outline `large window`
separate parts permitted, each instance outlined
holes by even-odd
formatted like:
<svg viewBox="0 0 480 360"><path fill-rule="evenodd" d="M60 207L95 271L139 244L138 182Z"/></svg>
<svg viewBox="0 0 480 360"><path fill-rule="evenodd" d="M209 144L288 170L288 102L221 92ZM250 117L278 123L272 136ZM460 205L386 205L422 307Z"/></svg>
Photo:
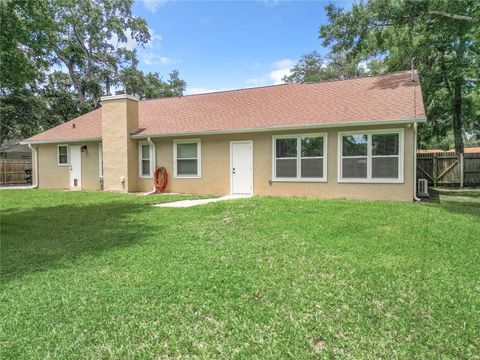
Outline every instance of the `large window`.
<svg viewBox="0 0 480 360"><path fill-rule="evenodd" d="M273 151L274 155L273 164L273 179L276 181L326 181L326 134L307 134L305 135L285 135L273 137Z"/></svg>
<svg viewBox="0 0 480 360"><path fill-rule="evenodd" d="M58 145L57 150L57 159L58 163L56 163L60 166L67 166L69 162L68 157L68 145Z"/></svg>
<svg viewBox="0 0 480 360"><path fill-rule="evenodd" d="M348 182L403 182L403 130L383 130L381 131L369 131L350 133L339 133L339 181Z"/></svg>
<svg viewBox="0 0 480 360"><path fill-rule="evenodd" d="M139 156L139 176L142 178L149 178L153 177L153 146L148 142L139 142L139 150L138 148Z"/></svg>
<svg viewBox="0 0 480 360"><path fill-rule="evenodd" d="M191 140L174 140L174 176L177 177L198 178L201 177L201 144L199 139L195 139Z"/></svg>

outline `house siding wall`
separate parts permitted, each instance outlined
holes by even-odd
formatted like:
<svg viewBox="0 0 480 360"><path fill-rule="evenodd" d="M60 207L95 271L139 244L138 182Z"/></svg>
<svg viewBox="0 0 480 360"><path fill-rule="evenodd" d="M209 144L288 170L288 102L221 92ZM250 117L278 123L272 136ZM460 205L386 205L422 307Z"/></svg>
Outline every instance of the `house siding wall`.
<svg viewBox="0 0 480 360"><path fill-rule="evenodd" d="M58 144L43 144L34 146L38 149L38 158L39 170L38 172L39 188L60 189L69 189L69 166L59 166L57 158L57 148ZM80 142L78 143L62 143L70 146L75 145L83 146L87 144L87 151L81 152L82 189L100 189L99 174L99 142Z"/></svg>
<svg viewBox="0 0 480 360"><path fill-rule="evenodd" d="M166 192L225 195L230 193L230 141L237 140L253 140L254 184L254 195L279 196L289 196L383 200L411 201L413 197L413 166L414 156L413 152L414 136L413 126L385 125L383 126L351 127L320 129L312 131L293 131L252 133L225 135L214 135L195 137L201 139L201 174L201 178L195 179L177 178L173 177L173 139L187 139L193 137L173 137L152 139L156 146L157 166L165 166L170 176ZM366 183L338 183L337 177L338 147L338 132L383 129L404 128L404 183L396 184ZM280 134L305 134L311 132L326 132L328 137L327 167L327 182L322 183L314 182L274 182L270 184L272 177L272 136ZM137 174L136 191L150 191L152 187L152 179L140 179ZM135 170L138 174L138 163Z"/></svg>

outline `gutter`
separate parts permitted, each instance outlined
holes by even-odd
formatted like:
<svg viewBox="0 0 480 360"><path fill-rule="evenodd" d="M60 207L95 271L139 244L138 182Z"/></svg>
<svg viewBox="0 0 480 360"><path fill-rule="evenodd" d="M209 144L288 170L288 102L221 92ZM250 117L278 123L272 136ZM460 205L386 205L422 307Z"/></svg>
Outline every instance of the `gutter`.
<svg viewBox="0 0 480 360"><path fill-rule="evenodd" d="M30 144L28 144L28 146L32 152L33 154L35 166L35 177L34 182L30 188L34 189L37 188L38 188L38 151Z"/></svg>
<svg viewBox="0 0 480 360"><path fill-rule="evenodd" d="M148 137L147 140L148 143L152 146L153 150L153 157L152 155L153 167L155 170L156 166L156 152L155 143L153 142L152 141L150 137ZM155 194L157 191L154 184L153 183L153 187L152 191L146 193L143 195L148 195Z"/></svg>
<svg viewBox="0 0 480 360"><path fill-rule="evenodd" d="M417 165L417 130L418 124L414 122L414 145L413 150L414 152L413 157L414 155L413 168L413 177L414 181L413 188L413 199L415 202L419 202L422 200L416 196L417 186L417 177L416 173Z"/></svg>
<svg viewBox="0 0 480 360"><path fill-rule="evenodd" d="M28 140L20 141L21 146L22 145L37 144L55 144L55 143L59 144L68 143L87 142L91 142L102 141L102 137L96 137L94 138L69 138L50 140Z"/></svg>
<svg viewBox="0 0 480 360"><path fill-rule="evenodd" d="M376 126L389 125L408 124L422 122L426 122L426 117L416 117L412 118L391 120L383 120L350 122L307 125L282 126L274 127L252 128L234 129L216 130L198 131L176 132L168 132L153 134L135 134L139 129L136 130L129 136L133 139L158 138L178 136L176 137L187 136L216 135L246 133L283 131L294 130L308 130L328 128L353 127L366 126Z"/></svg>

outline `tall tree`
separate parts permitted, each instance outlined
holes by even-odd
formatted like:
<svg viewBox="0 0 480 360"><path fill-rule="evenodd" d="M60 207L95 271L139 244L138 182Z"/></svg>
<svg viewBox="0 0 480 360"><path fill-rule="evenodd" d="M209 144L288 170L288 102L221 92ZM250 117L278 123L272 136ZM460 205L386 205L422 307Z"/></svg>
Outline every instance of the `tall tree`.
<svg viewBox="0 0 480 360"><path fill-rule="evenodd" d="M131 69L135 73L138 64L135 51L127 48L126 44L131 38L137 44L142 45L147 43L150 38L149 30L144 19L132 15L131 9L134 0L52 0L41 1L5 0L0 2L0 139L29 136L98 107L101 95L110 93L110 88L118 85L119 77L123 69ZM149 74L141 76L148 88L148 96L177 96L182 94L186 83L178 77L178 71L173 71L168 82L163 82L158 74Z"/></svg>
<svg viewBox="0 0 480 360"><path fill-rule="evenodd" d="M323 58L317 51L308 53L304 54L297 63L290 70L290 75L284 76L283 81L287 83L298 82L314 82L330 80L338 80L367 75L375 75L383 73L387 70L380 59L373 59L367 62L361 62L357 60L351 61L343 54L330 54Z"/></svg>
<svg viewBox="0 0 480 360"><path fill-rule="evenodd" d="M139 70L134 67L130 67L122 70L119 75L119 85L123 86L126 93L137 96L141 99L149 99L169 97L181 96L185 89L187 83L179 78L179 74L177 70L172 71L169 75L169 80L164 82L159 73L153 72L145 73Z"/></svg>
<svg viewBox="0 0 480 360"><path fill-rule="evenodd" d="M419 70L430 129L424 129L423 135L445 135L449 128L453 129L456 152L463 152L463 133L465 129L480 136L478 91L480 68L479 34L480 30L480 3L476 0L451 1L447 0L426 0L422 1L408 0L401 1L389 0L366 0L353 5L348 11L330 4L326 8L329 24L320 26L320 37L323 41L323 45L331 47L333 53L344 53L351 62L381 56L389 71L410 69L412 59Z"/></svg>

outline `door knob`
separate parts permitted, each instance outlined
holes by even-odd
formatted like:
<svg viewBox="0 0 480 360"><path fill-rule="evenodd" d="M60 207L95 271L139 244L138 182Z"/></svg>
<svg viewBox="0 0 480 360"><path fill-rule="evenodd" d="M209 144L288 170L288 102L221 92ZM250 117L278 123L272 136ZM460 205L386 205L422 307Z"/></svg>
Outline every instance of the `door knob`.
<svg viewBox="0 0 480 360"><path fill-rule="evenodd" d="M232 171L233 174L235 174L235 168L233 168Z"/></svg>

